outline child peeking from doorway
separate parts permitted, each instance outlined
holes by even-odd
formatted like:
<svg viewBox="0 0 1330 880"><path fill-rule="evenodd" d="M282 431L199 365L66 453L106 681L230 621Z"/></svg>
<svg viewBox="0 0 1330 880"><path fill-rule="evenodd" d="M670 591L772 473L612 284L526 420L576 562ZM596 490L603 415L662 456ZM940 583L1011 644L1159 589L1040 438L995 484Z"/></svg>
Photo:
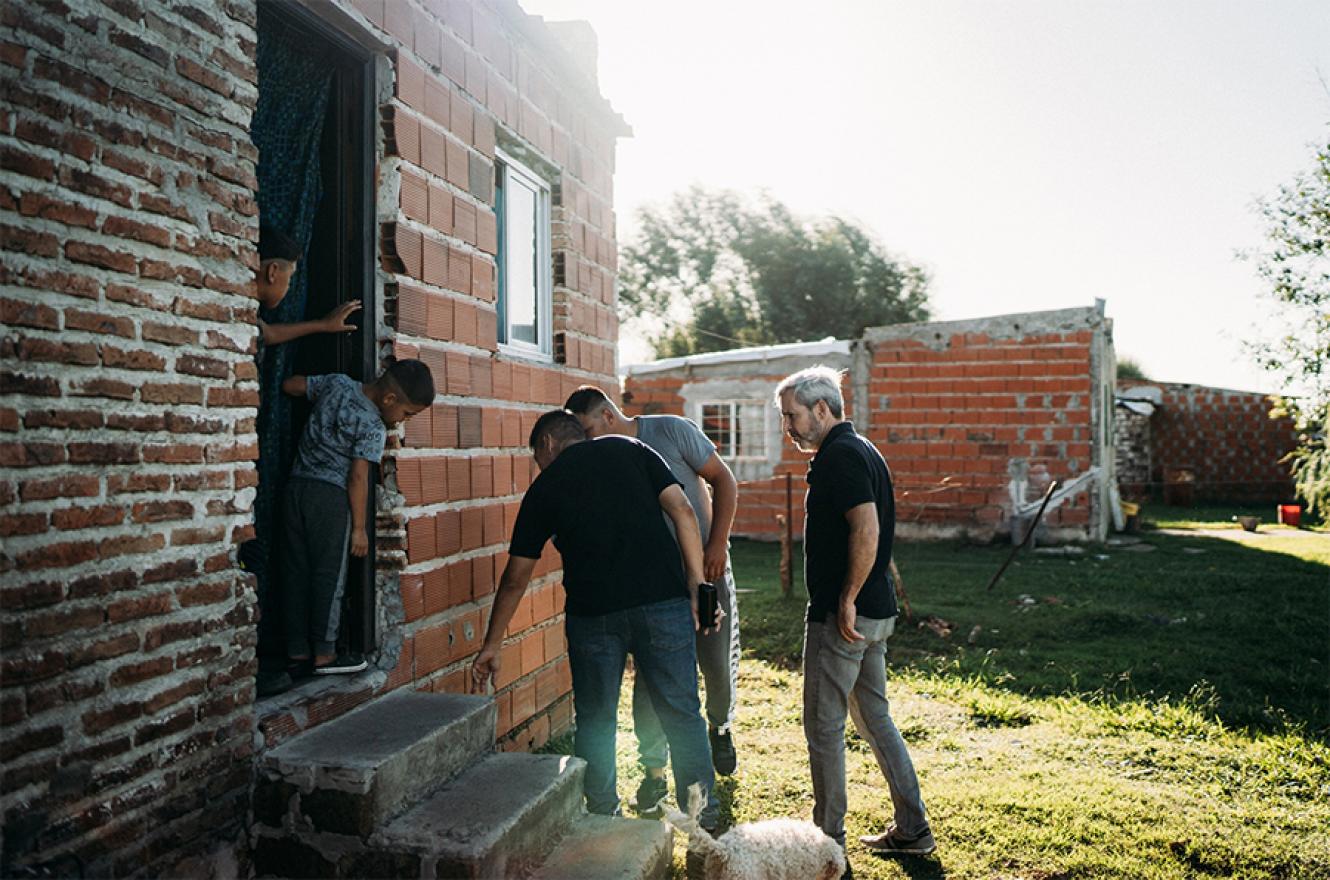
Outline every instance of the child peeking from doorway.
<svg viewBox="0 0 1330 880"><path fill-rule="evenodd" d="M286 297L301 254L300 246L292 239L274 227L261 224L259 244L260 265L256 277L256 287L260 306L267 310L276 309ZM348 322L351 316L361 308L361 300L353 299L339 305L319 319L285 323L269 324L259 319L259 347L256 358L261 364L267 345L277 345L316 333L342 333L355 331L356 327Z"/></svg>
<svg viewBox="0 0 1330 880"><path fill-rule="evenodd" d="M364 656L335 651L347 570L347 554L363 558L368 552L367 506L370 463L381 461L387 431L431 405L436 391L429 368L417 359L394 360L375 381L363 384L346 375L290 376L281 387L287 395L307 397L313 404L284 493L281 531L283 542L281 591L287 656L295 674L344 674L366 668Z"/></svg>

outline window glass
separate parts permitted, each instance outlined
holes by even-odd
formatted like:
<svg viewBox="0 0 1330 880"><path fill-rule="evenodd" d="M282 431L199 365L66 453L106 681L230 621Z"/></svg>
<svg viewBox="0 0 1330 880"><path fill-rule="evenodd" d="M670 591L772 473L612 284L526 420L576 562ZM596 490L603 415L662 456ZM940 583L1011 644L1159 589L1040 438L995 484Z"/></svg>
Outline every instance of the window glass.
<svg viewBox="0 0 1330 880"><path fill-rule="evenodd" d="M765 457L766 451L765 434L765 419L766 407L761 401L716 401L703 403L700 407L702 426L705 435L716 445L718 454L723 458Z"/></svg>
<svg viewBox="0 0 1330 880"><path fill-rule="evenodd" d="M550 327L551 289L549 246L550 225L549 188L538 177L512 162L501 157L496 163L496 210L498 214L498 334L500 343L527 352L548 354L551 348Z"/></svg>
<svg viewBox="0 0 1330 880"><path fill-rule="evenodd" d="M716 445L718 454L722 457L733 457L734 451L732 432L733 428L733 406L728 403L711 403L702 405L702 427L705 435Z"/></svg>
<svg viewBox="0 0 1330 880"><path fill-rule="evenodd" d="M534 346L538 344L538 320L537 257L539 249L537 239L538 193L524 181L514 175L510 179L511 184L506 194L505 265L508 272L506 290L507 294L506 311L509 328L509 341L523 342Z"/></svg>
<svg viewBox="0 0 1330 880"><path fill-rule="evenodd" d="M765 457L765 415L768 408L759 402L745 402L740 405L738 422L739 428L738 455L742 457Z"/></svg>

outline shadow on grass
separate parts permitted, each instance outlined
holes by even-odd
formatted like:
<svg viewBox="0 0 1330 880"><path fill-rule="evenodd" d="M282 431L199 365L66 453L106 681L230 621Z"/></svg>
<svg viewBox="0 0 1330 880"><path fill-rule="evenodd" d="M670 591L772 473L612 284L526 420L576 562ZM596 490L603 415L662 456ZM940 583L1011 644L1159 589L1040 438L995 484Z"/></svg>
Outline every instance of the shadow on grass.
<svg viewBox="0 0 1330 880"><path fill-rule="evenodd" d="M1018 694L1034 696L1072 695L1094 700L1145 699L1187 704L1230 726L1269 731L1300 727L1315 738L1330 739L1330 666L1326 635L1330 617L1330 547L1322 537L1265 538L1268 549L1218 538L1151 534L1144 539L1149 551L1091 545L1080 555L1053 556L1023 551L991 593L984 588L1009 551L1007 546L970 546L954 543L899 544L896 555L915 617L912 623L900 620L888 660L894 666L979 680ZM777 546L736 540L733 551L736 580L743 593L739 601L744 653L786 669L799 668L805 595L800 574L790 598L780 595ZM931 616L952 624L951 636L944 638L919 622Z"/></svg>
<svg viewBox="0 0 1330 880"><path fill-rule="evenodd" d="M878 855L863 856L853 859L851 867L858 868L870 861L877 862L889 862L894 864L905 874L913 880L943 880L949 876L945 866L938 856L935 854L930 856Z"/></svg>

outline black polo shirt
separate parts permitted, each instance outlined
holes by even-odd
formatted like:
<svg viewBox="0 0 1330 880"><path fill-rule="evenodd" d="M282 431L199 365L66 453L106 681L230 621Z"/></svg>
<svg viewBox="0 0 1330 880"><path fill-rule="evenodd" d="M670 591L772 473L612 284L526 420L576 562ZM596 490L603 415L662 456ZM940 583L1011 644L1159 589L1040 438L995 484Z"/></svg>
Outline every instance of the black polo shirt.
<svg viewBox="0 0 1330 880"><path fill-rule="evenodd" d="M810 598L808 621L817 622L834 621L848 568L849 526L844 514L856 506L870 502L876 505L879 524L878 550L874 564L856 600L856 612L865 618L884 619L897 615L897 605L889 574L894 532L894 500L890 474L882 455L871 442L857 433L849 421L836 424L824 438L808 469L804 532L805 578Z"/></svg>
<svg viewBox="0 0 1330 880"><path fill-rule="evenodd" d="M679 485L662 457L634 438L607 436L569 445L532 483L519 507L509 551L512 556L537 559L551 536L562 558L567 612L579 616L595 616L688 595L679 548L665 523L658 497L669 485Z"/></svg>

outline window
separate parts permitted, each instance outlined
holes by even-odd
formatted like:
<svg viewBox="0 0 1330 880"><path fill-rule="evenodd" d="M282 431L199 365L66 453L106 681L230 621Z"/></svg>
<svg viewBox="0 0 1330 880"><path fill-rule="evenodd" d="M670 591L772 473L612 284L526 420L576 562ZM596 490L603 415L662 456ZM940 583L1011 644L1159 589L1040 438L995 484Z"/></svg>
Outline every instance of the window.
<svg viewBox="0 0 1330 880"><path fill-rule="evenodd" d="M718 454L725 459L748 458L765 458L766 452L765 416L767 408L761 401L718 401L701 403L701 420L704 433L716 445Z"/></svg>
<svg viewBox="0 0 1330 880"><path fill-rule="evenodd" d="M550 231L550 186L534 173L499 151L496 166L496 210L498 221L498 340L505 348L521 353L550 357L552 350L552 333Z"/></svg>

